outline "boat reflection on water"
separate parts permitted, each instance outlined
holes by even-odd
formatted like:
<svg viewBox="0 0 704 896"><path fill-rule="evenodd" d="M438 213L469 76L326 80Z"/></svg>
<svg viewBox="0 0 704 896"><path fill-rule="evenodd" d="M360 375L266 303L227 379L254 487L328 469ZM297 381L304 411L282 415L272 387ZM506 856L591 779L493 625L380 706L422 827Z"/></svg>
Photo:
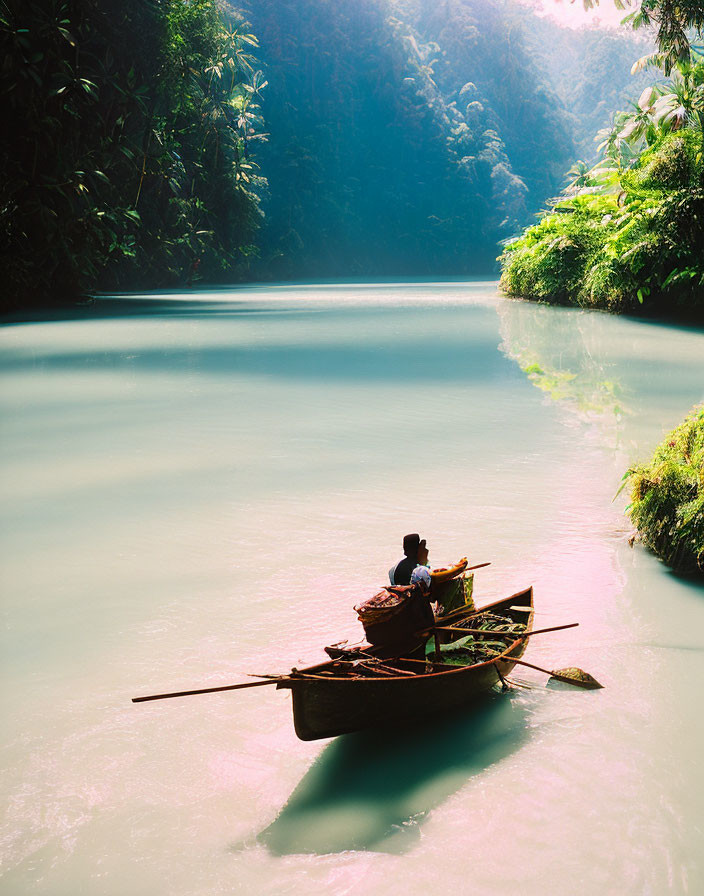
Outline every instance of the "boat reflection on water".
<svg viewBox="0 0 704 896"><path fill-rule="evenodd" d="M526 723L527 704L523 693L513 691L509 694L491 693L466 712L450 717L429 718L423 727L367 731L340 737L326 747L298 785L276 820L257 837L274 855L335 853L353 849L402 854L413 846L419 834L419 825L430 812L474 777L517 750L529 736Z"/></svg>

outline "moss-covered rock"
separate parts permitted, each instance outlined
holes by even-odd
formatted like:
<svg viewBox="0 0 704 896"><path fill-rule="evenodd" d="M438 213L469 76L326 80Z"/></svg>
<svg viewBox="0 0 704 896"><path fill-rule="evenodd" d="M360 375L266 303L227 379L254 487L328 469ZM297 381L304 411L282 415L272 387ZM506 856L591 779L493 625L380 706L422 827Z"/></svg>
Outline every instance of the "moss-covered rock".
<svg viewBox="0 0 704 896"><path fill-rule="evenodd" d="M657 448L650 462L637 465L628 471L625 478L631 489L631 502L627 510L644 543L671 567L679 572L704 574L704 405L694 409L681 425L672 431Z"/></svg>

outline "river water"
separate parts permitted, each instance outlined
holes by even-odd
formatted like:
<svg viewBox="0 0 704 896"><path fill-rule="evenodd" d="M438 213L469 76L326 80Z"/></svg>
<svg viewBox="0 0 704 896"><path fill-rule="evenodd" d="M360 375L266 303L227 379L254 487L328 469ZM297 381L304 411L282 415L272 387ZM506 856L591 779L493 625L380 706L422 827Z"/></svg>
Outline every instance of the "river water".
<svg viewBox="0 0 704 896"><path fill-rule="evenodd" d="M641 547L629 548L623 496L612 502L628 464L645 457L704 395L704 335L701 331L503 300L492 282L258 288L105 299L79 319L11 324L0 333L2 432L2 822L0 852L2 894L178 896L250 894L605 893L703 893L704 723L699 700L704 676L704 588L675 576ZM408 530L427 537L432 564L492 562L474 578L478 604L534 584L538 627L578 621L580 627L531 640L526 659L550 668L581 665L606 685L600 692L545 685L545 676L526 670L513 676L522 685L455 718L433 720L423 731L374 733L303 744L293 732L289 694L269 688L133 705L132 695L244 681L244 673L276 672L323 658L321 645L361 634L351 605L379 590Z"/></svg>

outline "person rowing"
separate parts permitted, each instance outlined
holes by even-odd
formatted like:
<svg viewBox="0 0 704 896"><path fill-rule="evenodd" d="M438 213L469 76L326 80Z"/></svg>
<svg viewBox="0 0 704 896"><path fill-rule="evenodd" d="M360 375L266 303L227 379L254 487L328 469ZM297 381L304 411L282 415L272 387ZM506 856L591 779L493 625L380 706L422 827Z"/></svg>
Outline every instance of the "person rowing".
<svg viewBox="0 0 704 896"><path fill-rule="evenodd" d="M417 566L427 567L428 561L428 550L425 539L421 539L417 532L404 536L403 543L404 558L389 570L390 585L411 585L411 577Z"/></svg>

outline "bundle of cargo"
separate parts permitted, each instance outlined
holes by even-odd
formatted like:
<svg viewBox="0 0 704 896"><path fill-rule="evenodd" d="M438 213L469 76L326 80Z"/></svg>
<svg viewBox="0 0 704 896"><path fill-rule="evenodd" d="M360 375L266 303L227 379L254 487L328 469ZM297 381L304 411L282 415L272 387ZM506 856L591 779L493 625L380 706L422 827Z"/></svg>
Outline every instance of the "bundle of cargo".
<svg viewBox="0 0 704 896"><path fill-rule="evenodd" d="M421 630L434 624L434 615L427 598L418 586L387 586L367 601L354 607L362 624L367 639L371 645L381 645L405 642Z"/></svg>
<svg viewBox="0 0 704 896"><path fill-rule="evenodd" d="M431 571L431 579L433 586L453 579L463 572L467 567L468 561L467 557L464 557L454 565L450 567L444 567L435 569Z"/></svg>
<svg viewBox="0 0 704 896"><path fill-rule="evenodd" d="M431 584L429 592L425 592L418 586L387 586L367 601L354 607L363 626L367 640L373 645L397 644L411 639L421 631L434 625L435 617L429 602L438 602L446 610L462 606L473 607L472 598L473 576L462 576L467 566L467 559L463 558L455 566L431 571Z"/></svg>
<svg viewBox="0 0 704 896"><path fill-rule="evenodd" d="M486 611L476 613L467 619L456 622L452 626L459 634L464 629L469 629L472 633L440 646L440 658L443 663L461 665L485 661L505 650L508 644L514 641L526 631L526 622L508 614L502 615ZM426 655L434 654L435 648L431 641L426 646Z"/></svg>

